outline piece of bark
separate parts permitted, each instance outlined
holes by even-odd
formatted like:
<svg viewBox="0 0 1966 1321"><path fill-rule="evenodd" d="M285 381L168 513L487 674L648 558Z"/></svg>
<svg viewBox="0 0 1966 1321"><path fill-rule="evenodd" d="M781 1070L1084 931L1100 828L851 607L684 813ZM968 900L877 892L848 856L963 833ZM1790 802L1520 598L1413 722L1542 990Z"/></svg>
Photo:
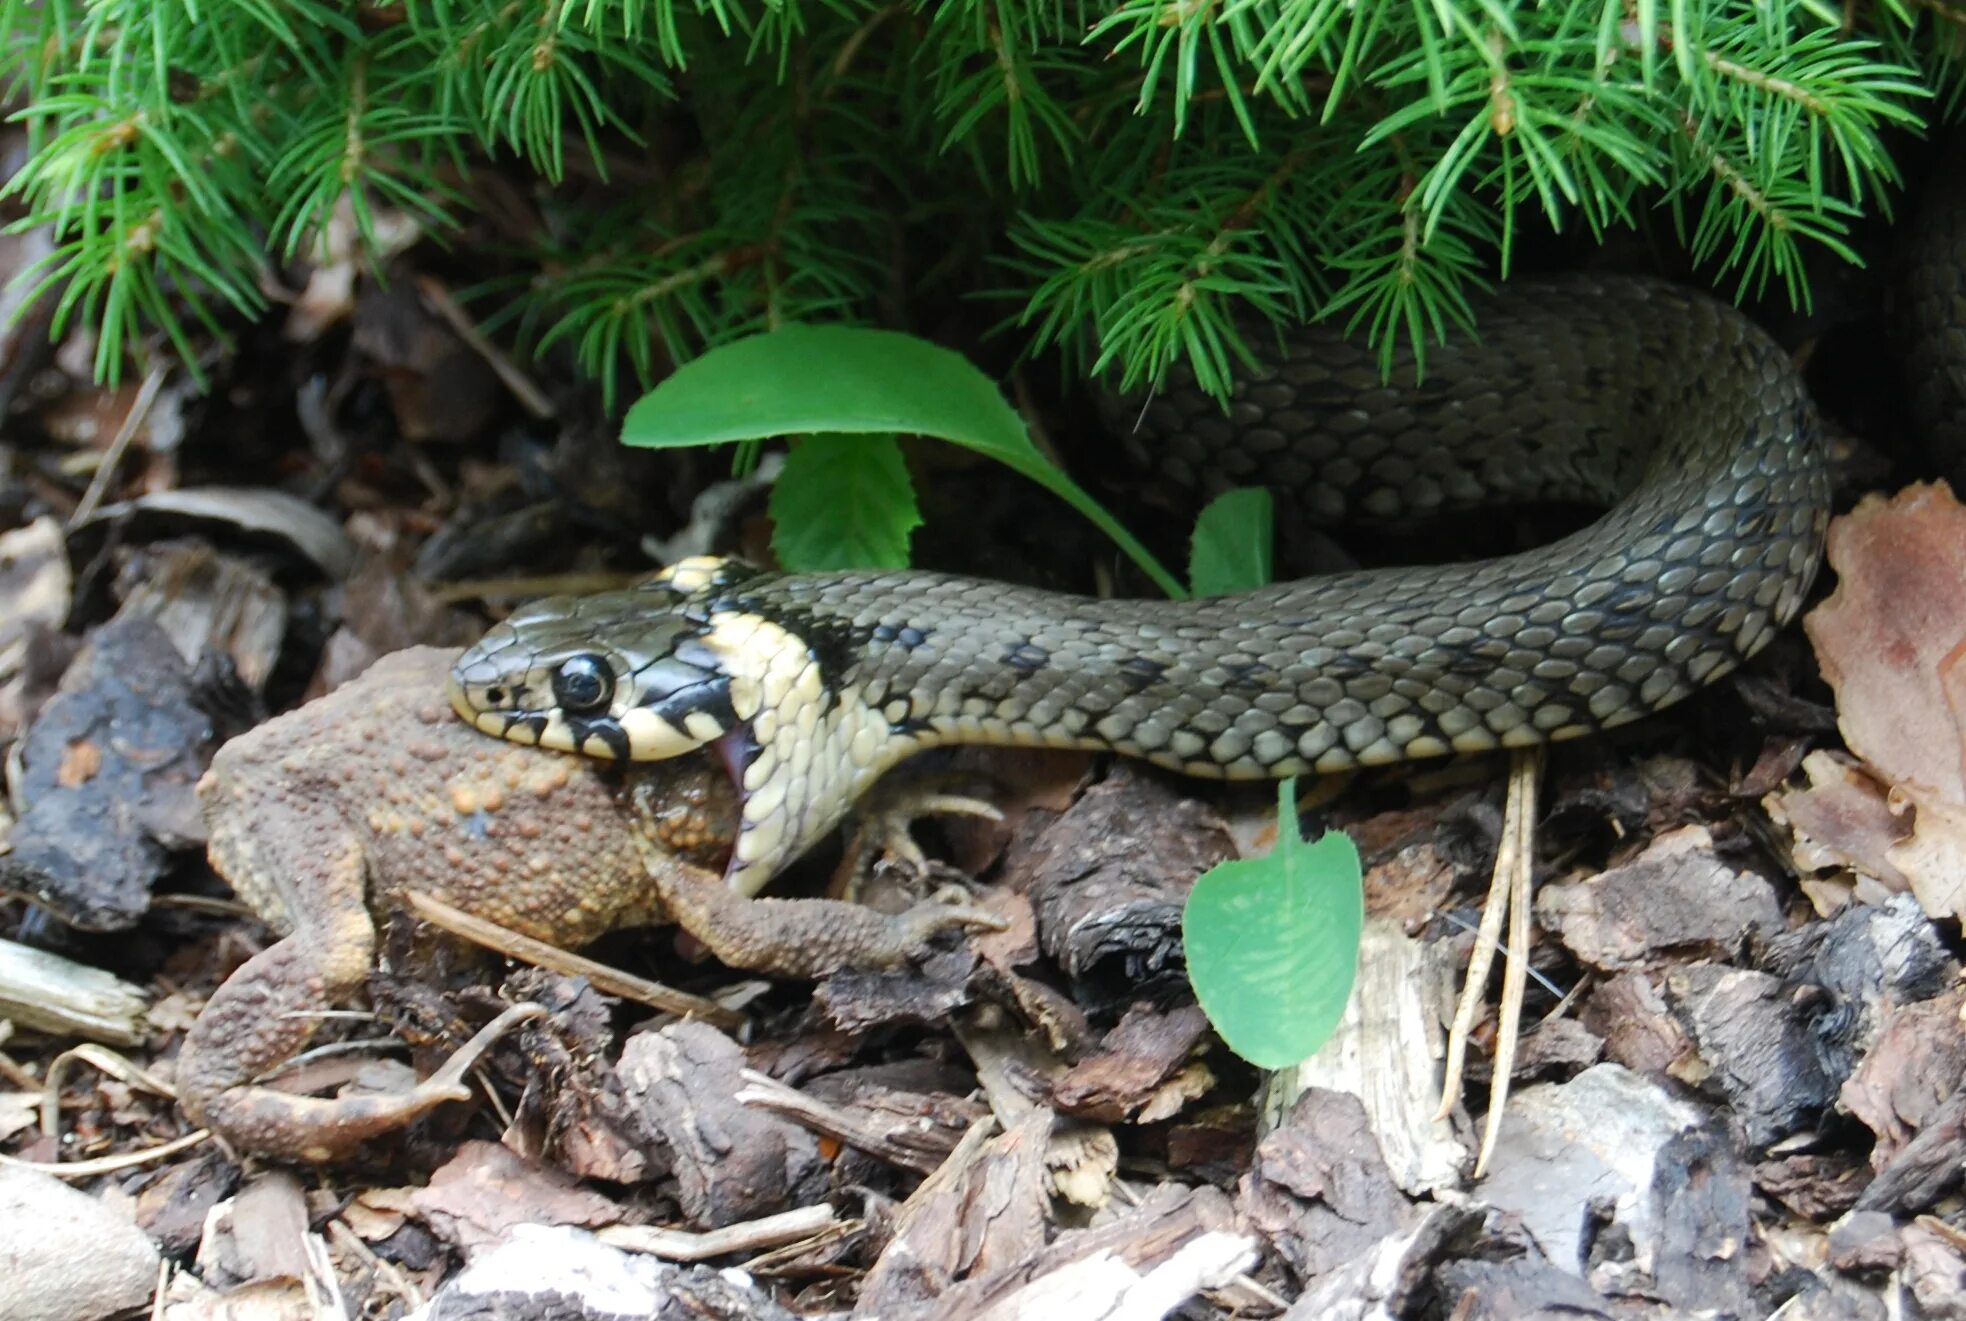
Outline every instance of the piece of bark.
<svg viewBox="0 0 1966 1321"><path fill-rule="evenodd" d="M973 981L980 965L976 953L966 945L954 949L940 950L901 969L845 969L824 978L813 990L813 1003L840 1031L862 1033L885 1027L930 1025L942 1021L976 999Z"/></svg>
<svg viewBox="0 0 1966 1321"><path fill-rule="evenodd" d="M1830 1222L1853 1208L1870 1179L1870 1167L1860 1157L1846 1150L1817 1153L1804 1153L1762 1161L1754 1167L1754 1184L1799 1218L1819 1222Z"/></svg>
<svg viewBox="0 0 1966 1321"><path fill-rule="evenodd" d="M1939 1321L1959 1321L1966 1316L1966 1253L1962 1253L1958 1233L1944 1223L1923 1216L1900 1232L1903 1258L1901 1274L1923 1317Z"/></svg>
<svg viewBox="0 0 1966 1321"><path fill-rule="evenodd" d="M1240 1200L1255 1227L1263 1233L1304 1284L1310 1286L1386 1238L1406 1229L1416 1217L1412 1205L1394 1182L1370 1130L1365 1109L1355 1096L1313 1089L1299 1096L1280 1126L1260 1140L1252 1169L1240 1183Z"/></svg>
<svg viewBox="0 0 1966 1321"><path fill-rule="evenodd" d="M286 1170L275 1170L253 1177L221 1212L208 1220L197 1253L198 1268L206 1283L225 1288L271 1280L297 1280L305 1277L308 1268L305 1238L309 1228L305 1195L297 1178Z"/></svg>
<svg viewBox="0 0 1966 1321"><path fill-rule="evenodd" d="M1375 813L1342 826L1358 847L1364 871L1362 886L1367 914L1394 922L1409 933L1416 933L1452 903L1452 896L1464 877L1492 865L1495 838L1484 819L1479 829L1471 823L1471 813L1487 792L1485 785L1481 793L1464 793L1446 802L1427 802L1415 807ZM1274 801L1266 801L1263 808L1274 833Z"/></svg>
<svg viewBox="0 0 1966 1321"><path fill-rule="evenodd" d="M543 1006L548 1014L527 1024L515 1038L524 1066L508 1080L523 1090L502 1140L517 1152L579 1176L626 1184L648 1181L667 1173L662 1148L643 1127L642 1115L614 1065L617 1004L581 977L522 967L508 976L500 998L504 1003L530 1002ZM441 1040L454 1045L455 1034ZM379 1009L386 997L376 994Z"/></svg>
<svg viewBox="0 0 1966 1321"><path fill-rule="evenodd" d="M1047 1218L1045 1155L1054 1120L1050 1112L1034 1107L1014 1128L985 1139L981 1124L909 1198L897 1216L893 1236L867 1274L853 1313L855 1317L916 1316L932 1305L935 1316L959 1315L947 1296L959 1282L1001 1274L1032 1258L1044 1244Z"/></svg>
<svg viewBox="0 0 1966 1321"><path fill-rule="evenodd" d="M1248 1168L1257 1137L1254 1109L1244 1104L1217 1104L1189 1114L1168 1128L1163 1152L1170 1168L1187 1174L1192 1180L1220 1186L1230 1184Z"/></svg>
<svg viewBox="0 0 1966 1321"><path fill-rule="evenodd" d="M1226 828L1212 808L1182 794L1164 776L1120 763L1045 832L1022 861L1022 870L1006 878L1029 897L1037 912L1042 946L1067 975L1129 1003L1160 985L1176 986L1181 964L1180 924L1183 907L1197 875L1235 854Z"/></svg>
<svg viewBox="0 0 1966 1321"><path fill-rule="evenodd" d="M134 1047L146 1037L146 991L101 969L10 941L0 940L0 1017L23 1027L65 1038L79 1037L121 1047Z"/></svg>
<svg viewBox="0 0 1966 1321"><path fill-rule="evenodd" d="M516 1226L549 1224L591 1228L627 1220L627 1209L560 1172L535 1164L492 1142L471 1141L461 1144L452 1159L433 1173L427 1185L409 1193L409 1204L438 1238L471 1256L506 1239Z"/></svg>
<svg viewBox="0 0 1966 1321"><path fill-rule="evenodd" d="M1875 1288L1830 1273L1826 1279L1819 1276L1810 1278L1771 1315L1770 1321L1855 1321L1895 1321L1902 1313L1892 1311Z"/></svg>
<svg viewBox="0 0 1966 1321"><path fill-rule="evenodd" d="M1463 1256L1443 1263L1435 1281L1443 1298L1454 1300L1451 1313L1456 1321L1612 1321L1622 1313L1585 1281L1558 1268L1534 1252L1494 1258Z"/></svg>
<svg viewBox="0 0 1966 1321"><path fill-rule="evenodd" d="M1661 1149L1659 1170L1650 1193L1663 1204L1660 1241L1641 1295L1656 1296L1685 1310L1749 1313L1753 1300L1752 1258L1746 1249L1752 1238L1752 1180L1733 1136L1717 1124L1676 1133ZM1601 1269L1592 1275L1593 1284L1609 1293L1605 1280L1616 1272Z"/></svg>
<svg viewBox="0 0 1966 1321"><path fill-rule="evenodd" d="M1812 1122L1834 1099L1843 1077L1834 1070L1847 1066L1847 1057L1826 1050L1818 1019L1828 1007L1825 999L1800 993L1773 976L1756 971L1698 964L1672 971L1666 978L1666 992L1678 1019L1696 1046L1700 1068L1697 1074L1681 1068L1680 1075L1727 1099L1753 1147L1762 1148Z"/></svg>
<svg viewBox="0 0 1966 1321"><path fill-rule="evenodd" d="M1566 1017L1546 1019L1524 1032L1519 1041L1511 1072L1512 1079L1519 1082L1568 1077L1598 1062L1605 1054L1604 1041L1578 1020ZM1492 1057L1479 1055L1468 1060L1464 1075L1470 1083L1481 1084L1493 1079Z"/></svg>
<svg viewBox="0 0 1966 1321"><path fill-rule="evenodd" d="M1658 988L1646 974L1634 972L1615 975L1593 988L1584 999L1579 1016L1584 1026L1602 1039L1606 1058L1640 1074L1662 1074L1691 1049L1691 1042Z"/></svg>
<svg viewBox="0 0 1966 1321"><path fill-rule="evenodd" d="M788 1085L797 1086L808 1080L851 1065L868 1041L863 1035L848 1032L826 1021L817 1013L807 1013L791 1033L751 1043L746 1051L752 1068Z"/></svg>
<svg viewBox="0 0 1966 1321"><path fill-rule="evenodd" d="M1459 1188L1472 1153L1451 1119L1437 1118L1445 1029L1454 1002L1455 958L1452 945L1443 941L1426 942L1406 936L1394 921L1368 916L1362 930L1357 983L1331 1039L1303 1064L1271 1075L1265 1091L1265 1114L1279 1118L1301 1092L1317 1087L1362 1098L1373 1134L1396 1185L1414 1197Z"/></svg>
<svg viewBox="0 0 1966 1321"><path fill-rule="evenodd" d="M696 1021L684 1021L630 1038L617 1068L644 1127L664 1149L685 1220L693 1226L715 1227L819 1200L827 1191L827 1168L815 1138L802 1127L737 1102L746 1064L742 1049L718 1030Z"/></svg>
<svg viewBox="0 0 1966 1321"><path fill-rule="evenodd" d="M1108 1123L1119 1122L1147 1105L1199 1047L1209 1031L1207 1019L1198 1005L1186 1005L1164 1012L1145 1002L1133 1006L1104 1038L1097 1053L1075 1064L1052 1088L1052 1098L1060 1112Z"/></svg>
<svg viewBox="0 0 1966 1321"><path fill-rule="evenodd" d="M212 1147L195 1157L166 1165L136 1193L133 1210L136 1222L163 1252L175 1256L187 1255L197 1247L211 1210L236 1192L242 1172L239 1163Z"/></svg>
<svg viewBox="0 0 1966 1321"><path fill-rule="evenodd" d="M197 706L191 672L165 633L146 618L119 618L97 630L19 746L9 787L14 802L25 808L8 838L9 852L0 861L0 887L24 894L72 925L95 931L120 930L134 924L148 908L150 888L168 864L170 850L204 842L204 828L193 789L213 753L213 723Z"/></svg>
<svg viewBox="0 0 1966 1321"><path fill-rule="evenodd" d="M1895 1269L1901 1259L1902 1249L1896 1224L1890 1216L1878 1211L1856 1211L1844 1217L1830 1229L1828 1238L1829 1262L1835 1269L1847 1273L1881 1272Z"/></svg>
<svg viewBox="0 0 1966 1321"><path fill-rule="evenodd" d="M822 1086L827 1080L816 1080L801 1092L749 1069L745 1072L746 1085L736 1098L750 1108L781 1117L887 1165L926 1174L939 1168L966 1132L989 1113L986 1107L962 1097L919 1093L879 1087ZM864 1182L843 1166L834 1170L835 1182Z"/></svg>
<svg viewBox="0 0 1966 1321"><path fill-rule="evenodd" d="M1638 856L1581 884L1545 885L1536 896L1537 919L1583 963L1608 972L1649 966L1670 953L1725 960L1733 956L1750 935L1764 939L1783 930L1782 915L1771 885L1763 878L1728 867L1714 852L1712 835L1702 826L1689 826L1654 838Z"/></svg>
<svg viewBox="0 0 1966 1321"><path fill-rule="evenodd" d="M1483 1212L1476 1206L1422 1202L1409 1225L1385 1236L1353 1258L1324 1274L1296 1297L1282 1321L1321 1321L1403 1317L1425 1314L1422 1303L1436 1288L1436 1273L1445 1261L1468 1250L1483 1222Z"/></svg>
<svg viewBox="0 0 1966 1321"><path fill-rule="evenodd" d="M287 598L264 568L238 557L217 552L203 541L181 541L146 547L123 565L119 573L120 614L151 618L168 635L187 664L196 666L208 652L228 657L240 681L254 693L262 691L277 662L288 624Z"/></svg>
<svg viewBox="0 0 1966 1321"><path fill-rule="evenodd" d="M1886 1160L1858 1200L1856 1209L1885 1211L1899 1216L1926 1210L1959 1185L1962 1167L1966 1167L1966 1093L1956 1093L1928 1120L1924 1128Z"/></svg>
<svg viewBox="0 0 1966 1321"><path fill-rule="evenodd" d="M1966 1010L1966 988L1955 988L1938 998L1892 1009L1885 1017L1861 1063L1839 1089L1840 1104L1873 1132L1872 1165L1881 1167L1939 1115L1966 1084L1966 1036L1959 1027Z"/></svg>
<svg viewBox="0 0 1966 1321"><path fill-rule="evenodd" d="M1616 1064L1600 1064L1561 1084L1537 1084L1515 1094L1477 1197L1519 1217L1526 1231L1552 1264L1588 1279L1600 1292L1637 1293L1656 1283L1696 1281L1707 1297L1679 1303L1701 1308L1746 1299L1747 1284L1738 1248L1748 1237L1746 1168L1726 1165L1727 1142L1704 1111ZM1671 1195L1689 1188L1688 1168L1693 1166L1741 1191L1716 1201L1687 1197L1685 1207L1675 1207ZM1712 1218L1722 1205L1739 1208L1739 1222L1719 1222Z"/></svg>
<svg viewBox="0 0 1966 1321"><path fill-rule="evenodd" d="M1769 943L1761 961L1765 970L1781 975L1795 991L1828 999L1818 1014L1826 1060L1833 1075L1848 1075L1856 1056L1873 1053L1881 1026L1903 1006L1926 1001L1957 981L1958 969L1931 922L1910 895L1898 895L1881 905L1850 905L1824 921L1812 922Z"/></svg>
<svg viewBox="0 0 1966 1321"><path fill-rule="evenodd" d="M1125 1285L1165 1263L1178 1263L1183 1250L1200 1246L1211 1261L1254 1262L1255 1239L1244 1233L1227 1198L1215 1189L1162 1185L1146 1196L1138 1207L1094 1228L1066 1231L1047 1245L990 1273L958 1284L926 1311L886 1313L900 1316L929 1315L937 1321L1005 1321L1041 1317L1158 1315L1141 1302L1138 1313L1111 1311L1114 1297L1125 1297ZM1108 1277L1125 1282L1101 1295L1082 1289L1067 1303L1048 1296L1049 1279L1081 1263L1097 1263ZM1160 1304L1161 1313L1178 1306L1185 1298L1172 1289ZM1197 1285L1184 1272L1180 1277L1190 1294ZM875 1315L863 1303L855 1317Z"/></svg>

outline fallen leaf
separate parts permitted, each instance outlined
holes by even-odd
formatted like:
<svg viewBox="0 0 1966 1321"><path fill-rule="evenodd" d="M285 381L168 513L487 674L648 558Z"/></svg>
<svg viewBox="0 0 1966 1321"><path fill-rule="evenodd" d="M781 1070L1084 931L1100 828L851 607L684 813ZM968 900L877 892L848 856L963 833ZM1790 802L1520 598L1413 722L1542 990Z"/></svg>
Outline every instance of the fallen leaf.
<svg viewBox="0 0 1966 1321"><path fill-rule="evenodd" d="M1886 857L1908 880L1912 892L1927 915L1934 919L1953 917L1966 910L1966 806L1937 797L1914 784L1895 785L1888 800L1895 812L1912 812L1914 823L1910 837L1890 846Z"/></svg>
<svg viewBox="0 0 1966 1321"><path fill-rule="evenodd" d="M1889 850L1907 835L1907 824L1887 802L1888 787L1863 767L1833 752L1817 750L1806 755L1801 767L1809 782L1805 787L1779 789L1763 798L1763 806L1777 823L1788 826L1795 839L1793 854L1797 868L1806 873L1842 868L1864 873L1899 893L1911 887L1889 856Z"/></svg>
<svg viewBox="0 0 1966 1321"><path fill-rule="evenodd" d="M1899 822L1896 837L1882 849L1883 863L1903 876L1929 917L1949 917L1966 909L1966 769L1966 596L1957 587L1966 577L1966 512L1945 482L1912 485L1891 498L1871 496L1830 526L1826 550L1839 586L1804 622L1824 675L1836 693L1838 724L1848 746L1889 784L1883 805ZM1786 800L1783 811L1827 829L1835 850L1867 861L1879 878L1877 840L1886 828L1855 782L1813 798Z"/></svg>
<svg viewBox="0 0 1966 1321"><path fill-rule="evenodd" d="M1957 671L1966 647L1966 596L1958 587L1966 578L1966 511L1942 482L1914 485L1893 497L1867 496L1851 514L1833 520L1828 535L1828 559L1839 580L1835 593L1808 615L1804 625L1826 678L1836 693L1839 726L1849 747L1893 782L1918 784L1952 802L1966 804L1966 675Z"/></svg>

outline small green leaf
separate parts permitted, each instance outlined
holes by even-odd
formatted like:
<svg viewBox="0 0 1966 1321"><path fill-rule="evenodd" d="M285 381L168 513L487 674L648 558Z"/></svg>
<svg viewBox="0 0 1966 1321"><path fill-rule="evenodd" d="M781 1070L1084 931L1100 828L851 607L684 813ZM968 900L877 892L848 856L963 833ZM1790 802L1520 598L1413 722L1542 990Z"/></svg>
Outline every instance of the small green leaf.
<svg viewBox="0 0 1966 1321"><path fill-rule="evenodd" d="M1222 1038L1238 1054L1263 1068L1280 1069L1302 1061L1322 1045L1340 1021L1354 984L1363 917L1362 874L1358 850L1344 834L1332 830L1312 844L1301 839L1295 813L1295 779L1280 786L1277 845L1268 857L1221 863L1197 880L1184 912L1183 929L1189 975L1203 1009Z"/></svg>
<svg viewBox="0 0 1966 1321"><path fill-rule="evenodd" d="M1246 486L1221 493L1206 506L1196 520L1191 546L1190 581L1195 596L1226 595L1262 586L1272 581L1273 503L1268 489Z"/></svg>
<svg viewBox="0 0 1966 1321"><path fill-rule="evenodd" d="M993 381L959 354L916 337L889 331L832 325L792 324L721 345L680 367L628 410L622 440L630 446L664 448L826 433L922 435L951 441L996 459L1050 490L1100 528L1170 596L1185 596L1179 582L1103 508L1040 453Z"/></svg>
<svg viewBox="0 0 1966 1321"><path fill-rule="evenodd" d="M808 441L793 445L770 497L769 508L774 524L773 546L782 565L790 571L907 567L911 532L921 521L912 483L897 439L886 435L842 436L819 443Z"/></svg>

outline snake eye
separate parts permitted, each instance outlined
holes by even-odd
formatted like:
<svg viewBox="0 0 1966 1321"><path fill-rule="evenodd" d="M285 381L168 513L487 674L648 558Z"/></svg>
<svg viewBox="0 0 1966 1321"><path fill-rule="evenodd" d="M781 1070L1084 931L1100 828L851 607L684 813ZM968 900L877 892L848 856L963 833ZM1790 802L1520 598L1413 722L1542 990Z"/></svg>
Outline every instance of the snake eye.
<svg viewBox="0 0 1966 1321"><path fill-rule="evenodd" d="M611 668L603 658L590 653L573 656L562 662L554 673L553 684L555 699L559 706L570 715L585 715L605 708L614 696L614 677Z"/></svg>

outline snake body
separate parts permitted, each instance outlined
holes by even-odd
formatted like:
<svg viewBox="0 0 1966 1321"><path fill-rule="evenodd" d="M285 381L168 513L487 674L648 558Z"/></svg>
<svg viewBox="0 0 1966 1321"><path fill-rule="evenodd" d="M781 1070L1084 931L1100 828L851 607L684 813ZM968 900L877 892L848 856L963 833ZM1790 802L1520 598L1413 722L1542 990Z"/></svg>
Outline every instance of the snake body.
<svg viewBox="0 0 1966 1321"><path fill-rule="evenodd" d="M500 736L618 759L662 758L708 744L722 752L746 799L729 881L750 893L830 829L880 773L920 748L956 742L1107 748L1192 775L1251 780L1583 736L1657 711L1738 666L1797 611L1816 569L1829 508L1825 458L1813 409L1787 354L1740 313L1700 293L1633 277L1511 284L1477 307L1479 335L1429 349L1421 376L1403 359L1387 384L1372 354L1322 326L1296 333L1281 357L1240 384L1229 410L1177 385L1144 410L1141 441L1208 487L1267 482L1318 519L1403 519L1441 509L1547 498L1617 502L1600 521L1551 545L1498 559L1307 578L1230 596L1178 602L1093 599L928 572L769 573L729 560L687 560L637 589L533 603L493 629L455 667L451 700L466 720Z"/></svg>

